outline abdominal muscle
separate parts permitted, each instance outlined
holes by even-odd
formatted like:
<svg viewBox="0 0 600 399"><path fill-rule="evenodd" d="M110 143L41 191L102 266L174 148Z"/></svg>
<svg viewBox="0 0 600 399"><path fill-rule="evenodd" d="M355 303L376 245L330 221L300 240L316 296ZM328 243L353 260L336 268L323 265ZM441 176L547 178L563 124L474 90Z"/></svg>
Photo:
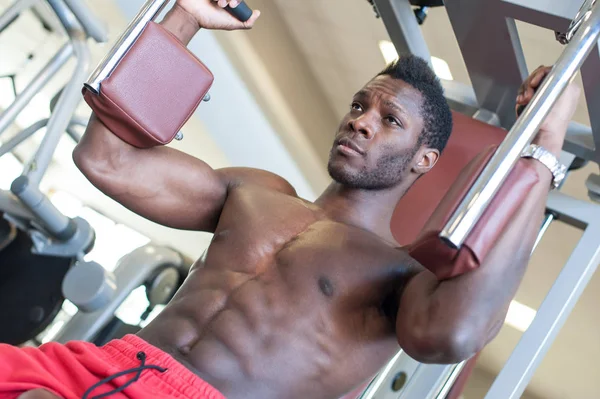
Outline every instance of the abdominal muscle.
<svg viewBox="0 0 600 399"><path fill-rule="evenodd" d="M322 380L326 379L328 370L333 366L333 353L337 348L334 324L326 315L332 317L323 296L307 295L296 296L274 267L269 272L250 278L246 274L245 281L229 292L223 287L191 287L197 283L210 281L217 277L211 270L194 270L171 304L139 335L144 339L166 351L224 394L228 399L314 397L323 392ZM221 281L231 281L241 277L228 275L232 272L222 271Z"/></svg>

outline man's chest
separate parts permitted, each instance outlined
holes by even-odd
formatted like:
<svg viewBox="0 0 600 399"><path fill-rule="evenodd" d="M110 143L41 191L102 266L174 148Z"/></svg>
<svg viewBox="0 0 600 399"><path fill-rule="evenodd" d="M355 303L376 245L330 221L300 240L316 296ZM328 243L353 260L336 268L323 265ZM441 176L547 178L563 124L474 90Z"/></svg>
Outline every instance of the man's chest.
<svg viewBox="0 0 600 399"><path fill-rule="evenodd" d="M358 303L374 305L385 300L388 295L396 291L418 268L405 252L397 249L370 232L328 219L319 208L300 199L274 192L249 189L232 192L224 209L205 260L205 267L215 270L227 270L237 274L241 281L258 277L276 275L289 288L289 296L322 295L341 305L355 307Z"/></svg>

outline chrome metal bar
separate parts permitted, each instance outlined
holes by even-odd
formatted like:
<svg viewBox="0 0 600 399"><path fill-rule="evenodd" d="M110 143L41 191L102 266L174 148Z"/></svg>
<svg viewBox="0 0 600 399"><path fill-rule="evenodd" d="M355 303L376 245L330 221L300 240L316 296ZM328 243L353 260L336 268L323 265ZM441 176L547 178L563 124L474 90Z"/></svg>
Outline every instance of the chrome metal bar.
<svg viewBox="0 0 600 399"><path fill-rule="evenodd" d="M486 167L441 232L440 237L456 248L460 248L466 238L485 210L519 158L522 151L534 138L540 126L552 107L581 66L592 49L597 43L600 36L600 7L596 6L588 15L572 41L567 46L525 110L515 124Z"/></svg>
<svg viewBox="0 0 600 399"><path fill-rule="evenodd" d="M0 15L0 33L9 25L11 21L15 18L24 10L30 7L40 0L15 0L12 5L8 7L2 15Z"/></svg>
<svg viewBox="0 0 600 399"><path fill-rule="evenodd" d="M92 73L85 84L85 86L96 94L100 93L101 87L101 82L110 75L120 61L139 36L148 22L157 17L170 0L147 0L141 9L131 22L112 48Z"/></svg>
<svg viewBox="0 0 600 399"><path fill-rule="evenodd" d="M60 69L69 59L73 53L73 48L70 43L66 43L61 49L33 79L23 91L18 95L10 106L0 116L0 135L11 125L19 114L27 105L31 100L41 89Z"/></svg>
<svg viewBox="0 0 600 399"><path fill-rule="evenodd" d="M596 3L596 0L586 0L582 5L578 13L571 23L569 27L568 31L565 36L566 42L565 44L571 41L579 28L580 28L585 18L586 14L588 14Z"/></svg>
<svg viewBox="0 0 600 399"><path fill-rule="evenodd" d="M94 14L82 0L64 0L67 5L78 20L87 34L97 42L102 43L108 41L108 30L104 23L94 15Z"/></svg>
<svg viewBox="0 0 600 399"><path fill-rule="evenodd" d="M88 72L91 57L82 28L75 17L66 6L62 0L48 0L57 13L61 15L61 20L64 20L65 26L72 27L68 31L77 62L71 78L62 93L49 119L47 130L35 156L25 168L24 174L30 179L31 184L39 184L45 172L51 161L56 148L60 140L70 123L71 118L81 100L81 86Z"/></svg>

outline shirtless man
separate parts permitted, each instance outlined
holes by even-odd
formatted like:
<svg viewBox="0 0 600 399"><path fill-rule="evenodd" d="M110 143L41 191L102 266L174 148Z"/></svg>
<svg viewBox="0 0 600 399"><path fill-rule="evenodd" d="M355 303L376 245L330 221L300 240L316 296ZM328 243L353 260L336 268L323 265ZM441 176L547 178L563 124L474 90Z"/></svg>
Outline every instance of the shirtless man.
<svg viewBox="0 0 600 399"><path fill-rule="evenodd" d="M28 385L20 391L44 387L58 396L69 377L81 382L68 382L75 397L99 379L145 362L134 349L144 348L149 362L160 368L136 369L142 377L123 391L130 397L169 397L155 381L169 381L185 397L238 399L337 398L373 376L401 348L412 357L424 363L456 363L476 354L497 334L528 263L530 251L541 223L552 176L544 165L535 160L528 160L540 179L480 269L452 279L440 281L397 246L390 231L390 219L397 202L417 178L433 168L451 132L451 115L440 85L425 62L408 55L366 84L355 96L334 137L328 166L333 182L314 203L298 198L290 184L280 177L264 171L242 168L214 169L202 161L166 146L139 150L120 140L94 117L74 154L75 163L91 182L109 196L143 217L173 228L211 232L215 235L205 256L196 262L183 286L163 312L134 338L115 344L104 352L82 342L73 347L51 346L67 362L74 377L61 374L60 384ZM234 29L251 27L259 13L243 25L223 11L226 0L180 0L161 23L187 44L199 29ZM571 85L548 116L535 141L556 155L560 153L568 124L575 109L580 90ZM549 68L540 68L524 83L516 104L527 104ZM111 391L126 383L132 375L98 386L94 394ZM102 368L82 355L85 350L104 362ZM0 372L2 376L2 356L9 356L5 347L0 350ZM21 371L37 365L19 362ZM29 391L27 398L36 397L38 391ZM4 383L0 375L0 395Z"/></svg>

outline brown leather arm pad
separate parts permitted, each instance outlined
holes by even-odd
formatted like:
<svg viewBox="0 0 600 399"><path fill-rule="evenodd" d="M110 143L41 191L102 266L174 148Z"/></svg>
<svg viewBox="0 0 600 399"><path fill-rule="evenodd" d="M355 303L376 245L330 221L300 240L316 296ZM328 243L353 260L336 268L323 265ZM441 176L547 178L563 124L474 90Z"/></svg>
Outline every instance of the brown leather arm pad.
<svg viewBox="0 0 600 399"><path fill-rule="evenodd" d="M525 199L529 191L539 180L536 170L524 159L519 160L479 221L468 236L463 245L459 250L451 248L438 237L444 226L494 154L496 147L492 147L483 152L465 167L454 184L444 197L423 229L416 241L408 248L410 255L431 271L440 279L448 279L478 268L496 242L503 233L505 228Z"/></svg>
<svg viewBox="0 0 600 399"><path fill-rule="evenodd" d="M102 81L99 96L84 87L83 91L84 99L102 123L112 132L126 142L136 147L147 148L170 143L194 112L212 85L214 78L209 69L199 60L172 34L157 23L149 22L142 33L117 66L110 76Z"/></svg>

